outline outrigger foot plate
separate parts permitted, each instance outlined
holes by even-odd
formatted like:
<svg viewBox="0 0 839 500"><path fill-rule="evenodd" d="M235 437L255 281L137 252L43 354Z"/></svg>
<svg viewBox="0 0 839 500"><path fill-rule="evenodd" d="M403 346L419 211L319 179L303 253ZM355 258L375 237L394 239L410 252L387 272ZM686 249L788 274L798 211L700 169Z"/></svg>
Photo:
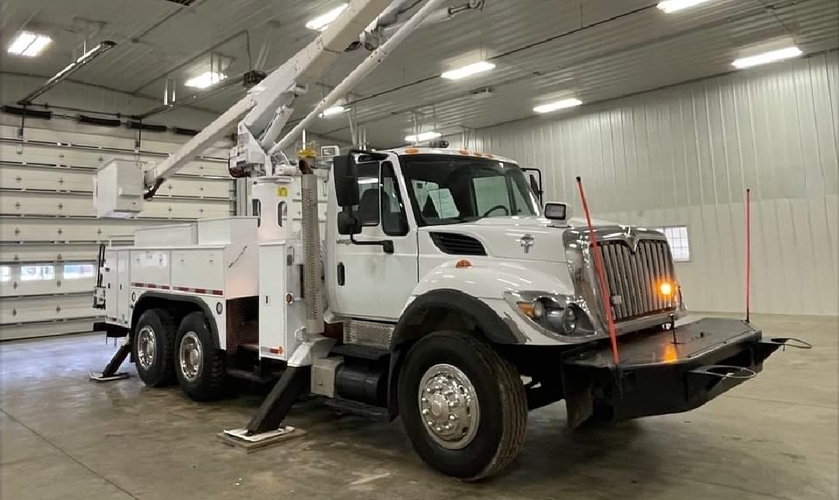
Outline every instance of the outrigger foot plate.
<svg viewBox="0 0 839 500"><path fill-rule="evenodd" d="M307 432L290 426L284 426L274 431L270 431L257 434L249 432L246 428L242 428L223 431L216 436L224 443L244 450L248 453L277 444L305 436Z"/></svg>
<svg viewBox="0 0 839 500"><path fill-rule="evenodd" d="M107 375L102 372L89 372L89 379L98 382L106 382L118 380L126 379L130 377L127 372L119 372L109 375Z"/></svg>

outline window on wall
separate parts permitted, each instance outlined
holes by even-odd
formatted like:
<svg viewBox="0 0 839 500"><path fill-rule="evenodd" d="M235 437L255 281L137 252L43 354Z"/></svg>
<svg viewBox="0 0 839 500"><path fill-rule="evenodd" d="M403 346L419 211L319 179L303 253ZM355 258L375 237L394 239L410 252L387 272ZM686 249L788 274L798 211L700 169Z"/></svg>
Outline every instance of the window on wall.
<svg viewBox="0 0 839 500"><path fill-rule="evenodd" d="M55 267L52 265L30 265L30 266L21 266L21 281L51 280L55 278Z"/></svg>
<svg viewBox="0 0 839 500"><path fill-rule="evenodd" d="M66 264L64 267L64 279L77 279L90 278L94 276L94 264Z"/></svg>
<svg viewBox="0 0 839 500"><path fill-rule="evenodd" d="M664 234L668 242L675 262L686 262L690 260L690 253L687 226L666 226L664 227L654 228L658 231Z"/></svg>
<svg viewBox="0 0 839 500"><path fill-rule="evenodd" d="M11 280L11 268L8 266L0 266L0 282L7 282Z"/></svg>

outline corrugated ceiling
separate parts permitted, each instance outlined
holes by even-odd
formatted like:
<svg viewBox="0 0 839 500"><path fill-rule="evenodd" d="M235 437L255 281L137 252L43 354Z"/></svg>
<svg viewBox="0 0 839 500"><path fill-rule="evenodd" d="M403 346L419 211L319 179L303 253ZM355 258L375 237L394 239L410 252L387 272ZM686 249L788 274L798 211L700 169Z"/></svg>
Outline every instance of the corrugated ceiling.
<svg viewBox="0 0 839 500"><path fill-rule="evenodd" d="M477 128L532 116L532 107L548 96L572 94L589 103L731 71L731 62L744 47L789 36L808 54L839 47L839 4L834 0L714 0L695 8L665 16L653 0L486 0L485 8L415 32L377 71L362 82L350 97L358 122L367 128L369 141L376 146L395 146L415 126L452 133L462 127ZM62 68L81 48L81 40L113 39L120 45L73 76L75 80L162 99L164 81L167 75L180 81L209 68L209 55L188 62L214 46L225 62L227 75L238 75L254 66L270 71L314 38L315 33L304 28L305 21L335 5L336 1L275 0L199 0L187 7L165 0L88 0L84 1L8 0L2 3L3 47L21 27L48 32L57 41L46 55L33 60L2 56L2 72L48 76ZM298 118L364 56L362 52L348 53L298 105ZM441 79L438 75L450 67L479 58L490 59L498 66L493 72L457 83ZM316 133L349 139L347 115L320 120L312 129ZM200 101L197 105L220 113L243 93L235 88ZM470 94L489 88L491 92L478 99Z"/></svg>

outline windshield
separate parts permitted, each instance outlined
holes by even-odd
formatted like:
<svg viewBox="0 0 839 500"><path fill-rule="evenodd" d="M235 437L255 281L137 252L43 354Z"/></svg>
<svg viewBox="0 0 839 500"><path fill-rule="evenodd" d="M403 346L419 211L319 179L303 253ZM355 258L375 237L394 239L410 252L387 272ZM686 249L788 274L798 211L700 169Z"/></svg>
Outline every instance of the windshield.
<svg viewBox="0 0 839 500"><path fill-rule="evenodd" d="M473 221L486 217L499 217L515 215L538 215L538 204L521 169L514 164L486 158L462 157L447 155L428 155L400 155L400 161L411 201L419 226L439 225Z"/></svg>

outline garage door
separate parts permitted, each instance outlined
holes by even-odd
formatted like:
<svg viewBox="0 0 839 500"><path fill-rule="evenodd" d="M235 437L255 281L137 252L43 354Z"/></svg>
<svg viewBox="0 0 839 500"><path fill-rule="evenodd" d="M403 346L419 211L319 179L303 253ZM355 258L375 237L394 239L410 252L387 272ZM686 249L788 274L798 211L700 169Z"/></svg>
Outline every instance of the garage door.
<svg viewBox="0 0 839 500"><path fill-rule="evenodd" d="M27 127L23 140L18 139L16 127L0 125L0 296L0 340L88 331L100 313L91 307L99 244L130 245L133 241L133 231L138 227L190 221L200 218L229 216L235 209L235 185L228 175L224 150L215 150L190 164L161 188L155 198L136 221L96 219L92 201L92 176L96 169L114 157L137 159L158 163L177 147L176 143L143 139L141 153L134 153L134 139L103 134L100 128L95 133L84 133L77 128L68 132Z"/></svg>

